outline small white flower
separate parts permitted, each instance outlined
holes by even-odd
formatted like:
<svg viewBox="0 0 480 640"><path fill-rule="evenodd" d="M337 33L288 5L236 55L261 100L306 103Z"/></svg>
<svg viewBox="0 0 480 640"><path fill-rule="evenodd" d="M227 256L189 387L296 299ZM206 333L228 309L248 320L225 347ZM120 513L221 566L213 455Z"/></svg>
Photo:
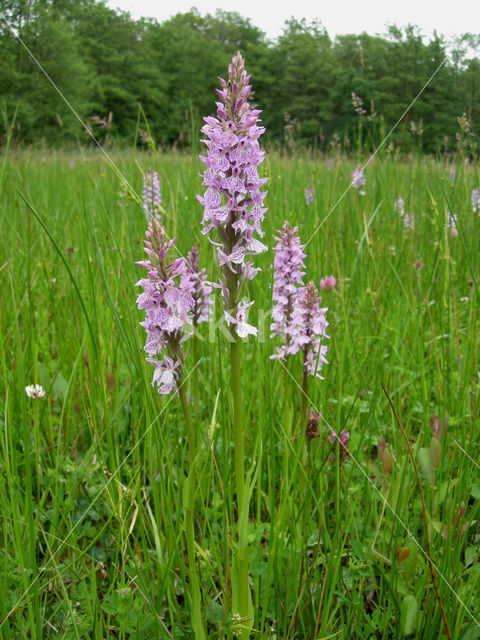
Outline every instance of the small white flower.
<svg viewBox="0 0 480 640"><path fill-rule="evenodd" d="M37 385L30 385L25 387L25 391L28 397L33 399L42 398L45 396L45 392L41 385L35 384Z"/></svg>

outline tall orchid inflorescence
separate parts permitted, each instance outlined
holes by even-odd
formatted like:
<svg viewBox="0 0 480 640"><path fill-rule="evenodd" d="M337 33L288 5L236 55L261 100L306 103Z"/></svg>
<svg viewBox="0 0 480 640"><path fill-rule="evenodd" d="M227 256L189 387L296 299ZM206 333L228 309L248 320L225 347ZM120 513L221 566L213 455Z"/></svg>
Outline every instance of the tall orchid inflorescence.
<svg viewBox="0 0 480 640"><path fill-rule="evenodd" d="M222 290L227 322L240 338L257 331L245 323L244 313L247 305L240 303L246 281L255 277L259 269L255 268L250 258L266 250L266 246L253 235L263 236L261 226L266 210L263 204L266 193L260 190L267 179L258 176L258 167L264 159L264 153L260 148L258 139L265 129L258 125L260 111L251 108L248 101L251 91L250 76L246 73L242 56L238 53L230 63L228 81L218 78L222 89L217 91L221 101L217 103L217 117L206 117L202 132L206 135L207 156L200 156L206 167L203 177L203 183L207 188L203 196L197 196L204 208L202 233L207 234L215 233L212 242L216 245L219 264L221 269L220 286ZM245 333L245 327L252 329Z"/></svg>
<svg viewBox="0 0 480 640"><path fill-rule="evenodd" d="M326 334L326 330L329 324L325 316L327 309L320 307L321 298L313 281L310 281L306 287L300 291L298 298L297 305L294 314L294 318L297 324L297 331L293 339L304 355L304 369L309 376L315 376L322 378L320 371L323 365L328 362L325 357L328 349L327 345L322 344L322 340L330 337Z"/></svg>
<svg viewBox="0 0 480 640"><path fill-rule="evenodd" d="M303 248L300 242L297 227L293 228L286 222L277 238L277 244L275 248L272 321L271 328L271 337L279 336L282 340L282 345L276 348L276 353L270 358L284 360L300 351L304 353L304 370L307 376L315 375L321 377L319 372L326 361L325 357L328 347L322 343L323 338L328 338L326 331L328 324L325 314L328 309L320 307L321 298L313 282L304 287L303 280L305 266Z"/></svg>
<svg viewBox="0 0 480 640"><path fill-rule="evenodd" d="M183 359L182 343L187 336L182 331L185 323L191 323L194 304L192 283L187 276L187 267L184 258L179 258L169 262L168 253L175 243L175 239L167 240L164 227L154 217L148 224L144 249L149 259L136 263L147 271L149 276L138 281L137 285L143 287L144 291L137 298L138 309L145 309L146 319L140 324L147 330L147 337L144 349L148 355L147 360L154 366L153 385L158 384L159 394L167 394L176 389L182 371ZM154 357L160 355L160 359Z"/></svg>
<svg viewBox="0 0 480 640"><path fill-rule="evenodd" d="M296 317L294 312L299 290L304 287L303 280L305 269L303 247L298 236L298 227L293 228L286 221L276 237L277 243L275 248L274 267L273 300L273 306L271 330L271 337L280 336L282 340L282 345L276 348L276 354L271 357L283 359L287 356L296 353L300 348L293 338L297 333Z"/></svg>
<svg viewBox="0 0 480 640"><path fill-rule="evenodd" d="M143 179L143 201L144 209L147 220L153 217L159 217L161 206L161 198L160 183L158 173L151 168L149 168Z"/></svg>

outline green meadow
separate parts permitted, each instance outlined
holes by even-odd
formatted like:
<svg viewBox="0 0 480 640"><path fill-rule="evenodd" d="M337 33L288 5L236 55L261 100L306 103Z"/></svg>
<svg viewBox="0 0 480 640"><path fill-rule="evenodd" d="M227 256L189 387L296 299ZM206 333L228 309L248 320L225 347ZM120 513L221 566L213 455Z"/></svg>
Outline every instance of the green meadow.
<svg viewBox="0 0 480 640"><path fill-rule="evenodd" d="M471 191L480 186L478 166L464 153L438 160L417 154L407 157L389 155L384 146L366 168L365 196L349 186L356 159L332 152L330 171L324 155L270 152L260 170L269 177L264 241L270 250L255 259L262 272L249 284L249 319L260 331L240 344L245 435L245 466L252 488L248 518L249 576L254 615L252 638L275 640L444 638L480 639L480 383L479 340L480 217L472 208ZM142 194L142 173L152 166L160 176L166 233L177 238L178 255L185 255L195 243L211 280L217 278L213 247L201 233L202 207L195 196L204 192L198 153L111 151L111 159L88 148L76 151L6 150L0 158L0 280L2 296L0 311L0 638L193 639L184 513L188 453L184 415L176 393L162 397L151 384L153 369L145 360L143 314L136 306L146 218L133 193ZM185 342L184 383L190 402L199 453L195 465L194 520L202 615L208 638L234 638L237 628L232 617L232 558L237 544L229 344L218 291L211 325L200 324L195 367L191 340ZM305 282L334 274L337 288L321 292L329 324L324 379L309 380L308 404L323 414L314 438L307 437L302 412L302 362L293 356L286 367L271 358L278 339L269 339L275 235L286 220L297 227L307 255ZM329 441L331 430L349 432L348 451ZM415 225L408 230L395 204L400 194ZM25 386L41 384L46 397L28 398ZM314 202L307 206L304 193L309 184L315 188Z"/></svg>

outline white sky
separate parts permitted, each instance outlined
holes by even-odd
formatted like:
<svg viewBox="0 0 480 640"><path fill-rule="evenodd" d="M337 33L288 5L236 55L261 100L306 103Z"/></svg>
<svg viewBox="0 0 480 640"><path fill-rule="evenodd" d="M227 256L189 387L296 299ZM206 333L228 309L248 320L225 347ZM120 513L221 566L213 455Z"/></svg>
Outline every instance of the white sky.
<svg viewBox="0 0 480 640"><path fill-rule="evenodd" d="M165 20L177 13L184 13L194 6L203 14L214 13L217 8L225 10L237 10L242 16L250 18L253 24L266 32L268 37L274 38L280 34L285 20L293 15L299 19L304 17L309 21L315 18L319 18L331 37L338 34L367 32L371 34L384 33L386 24L394 24L404 26L410 23L420 26L424 35L431 35L435 29L448 37L467 32L480 32L480 6L473 0L458 0L454 2L425 0L333 0L320 2L313 0L279 0L275 3L258 0L243 0L237 3L218 0L178 0L169 3L164 0L108 0L108 6L130 12L133 18L146 17L153 17L160 21Z"/></svg>

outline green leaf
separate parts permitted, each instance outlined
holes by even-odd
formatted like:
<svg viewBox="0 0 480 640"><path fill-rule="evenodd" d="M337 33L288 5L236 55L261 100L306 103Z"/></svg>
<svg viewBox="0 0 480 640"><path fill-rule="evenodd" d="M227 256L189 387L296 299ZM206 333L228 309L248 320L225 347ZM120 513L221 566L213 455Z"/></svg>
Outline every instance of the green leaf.
<svg viewBox="0 0 480 640"><path fill-rule="evenodd" d="M430 455L430 451L425 448L421 448L418 452L418 461L423 472L429 483L433 484L434 473L434 469Z"/></svg>
<svg viewBox="0 0 480 640"><path fill-rule="evenodd" d="M418 611L418 605L416 599L413 595L409 594L403 598L401 606L401 632L406 636L413 634L417 625Z"/></svg>

